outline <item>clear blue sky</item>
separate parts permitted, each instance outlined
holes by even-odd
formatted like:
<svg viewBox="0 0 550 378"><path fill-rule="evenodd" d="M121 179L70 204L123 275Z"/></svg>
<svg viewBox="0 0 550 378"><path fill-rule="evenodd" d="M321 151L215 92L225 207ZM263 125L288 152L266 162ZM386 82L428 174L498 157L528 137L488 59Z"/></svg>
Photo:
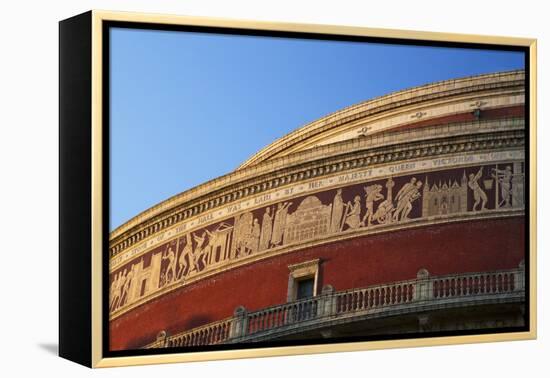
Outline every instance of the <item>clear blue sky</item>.
<svg viewBox="0 0 550 378"><path fill-rule="evenodd" d="M524 68L524 53L479 50L373 44L158 31L113 28L111 32L111 147L110 230L114 229L142 211L174 195L208 180L230 172L254 153L290 131L336 110L387 93L436 81L490 72Z"/></svg>

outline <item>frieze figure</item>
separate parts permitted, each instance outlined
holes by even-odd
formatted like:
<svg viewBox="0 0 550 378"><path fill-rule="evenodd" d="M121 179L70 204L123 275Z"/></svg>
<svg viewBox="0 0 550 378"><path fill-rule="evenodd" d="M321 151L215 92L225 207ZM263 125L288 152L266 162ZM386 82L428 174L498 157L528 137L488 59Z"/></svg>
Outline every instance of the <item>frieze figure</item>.
<svg viewBox="0 0 550 378"><path fill-rule="evenodd" d="M203 270L207 265L209 255L210 251L209 241L212 237L212 233L205 228L202 235L193 234L193 237L196 243L196 247L194 255L194 264L196 268L197 272Z"/></svg>
<svg viewBox="0 0 550 378"><path fill-rule="evenodd" d="M124 269L124 271L120 273L115 289L115 293L113 297L112 308L113 311L120 307L123 291L126 281L126 277L128 273L128 269Z"/></svg>
<svg viewBox="0 0 550 378"><path fill-rule="evenodd" d="M232 251L231 249L230 259L245 256L258 251L261 232L261 227L257 218L254 218L252 212L247 212L235 217L233 232Z"/></svg>
<svg viewBox="0 0 550 378"><path fill-rule="evenodd" d="M273 219L271 213L270 207L266 207L265 212L263 216L261 227L261 233L259 247L260 251L268 249L271 241L272 233Z"/></svg>
<svg viewBox="0 0 550 378"><path fill-rule="evenodd" d="M292 204L292 202L286 202L282 203L279 203L275 215L273 225L273 230L271 239L271 243L273 246L277 246L282 243L285 226L289 208Z"/></svg>
<svg viewBox="0 0 550 378"><path fill-rule="evenodd" d="M110 298L109 308L114 311L115 306L114 304L116 303L119 297L120 293L119 294L119 289L121 282L122 270L115 275L115 277L111 284L110 290L110 294L109 298Z"/></svg>
<svg viewBox="0 0 550 378"><path fill-rule="evenodd" d="M253 224L252 227L252 232L250 236L247 240L245 244L250 254L252 254L258 251L259 250L259 246L261 233L261 228L259 222L257 218L254 218Z"/></svg>
<svg viewBox="0 0 550 378"><path fill-rule="evenodd" d="M185 279L192 271L196 271L197 269L196 265L194 265L193 248L191 237L189 233L185 235L186 241L185 245L178 259L178 264L177 279Z"/></svg>
<svg viewBox="0 0 550 378"><path fill-rule="evenodd" d="M342 189L338 189L332 203L332 209L330 229L331 233L336 233L341 231L342 220L344 209L344 202L342 196Z"/></svg>
<svg viewBox="0 0 550 378"><path fill-rule="evenodd" d="M378 184L375 184L364 187L365 193L365 197L367 212L363 218L362 223L364 226L366 221L367 227L371 226L372 219L374 214L374 203L385 198L381 193L382 189L382 185Z"/></svg>
<svg viewBox="0 0 550 378"><path fill-rule="evenodd" d="M360 228L362 224L360 215L361 211L361 203L360 205L361 199L358 195L354 197L353 205L350 201L346 205L346 210L345 219L344 223L351 229L355 229Z"/></svg>
<svg viewBox="0 0 550 378"><path fill-rule="evenodd" d="M417 180L416 177L412 177L410 180L410 182L405 184L398 192L395 199L398 203L405 194L414 188L415 184Z"/></svg>
<svg viewBox="0 0 550 378"><path fill-rule="evenodd" d="M129 294L131 285L136 273L137 264L133 264L132 267L128 273L125 280L121 295L120 304L120 306L122 306L128 302L129 298Z"/></svg>
<svg viewBox="0 0 550 378"><path fill-rule="evenodd" d="M497 202L498 206L496 206L497 208L504 207L506 208L511 206L511 198L512 194L511 185L513 174L511 166L506 166L504 170L501 170L497 168L492 169L493 173L492 176L496 181L499 188L500 186L501 201Z"/></svg>
<svg viewBox="0 0 550 378"><path fill-rule="evenodd" d="M395 185L395 181L390 177L386 183L387 195L385 200L380 203L377 209L372 218L372 220L377 222L380 224L388 224L392 222L393 218L393 213L394 209L393 202L393 197L392 192Z"/></svg>
<svg viewBox="0 0 550 378"><path fill-rule="evenodd" d="M477 206L481 203L480 211L487 210L486 206L488 199L486 194L481 188L479 184L479 180L482 176L483 172L483 168L482 166L475 175L472 173L469 174L468 187L473 190L474 199L474 203L471 211L476 211Z"/></svg>
<svg viewBox="0 0 550 378"><path fill-rule="evenodd" d="M168 260L168 265L164 272L165 281L164 279L165 284L167 284L176 279L176 257L174 252L171 246L168 246L167 250L163 255L162 260Z"/></svg>
<svg viewBox="0 0 550 378"><path fill-rule="evenodd" d="M396 196L397 203L395 211L393 215L393 221L400 221L409 220L408 216L412 209L412 203L421 196L419 189L421 188L422 182L417 180L413 177L410 182L404 185L398 193L397 198Z"/></svg>

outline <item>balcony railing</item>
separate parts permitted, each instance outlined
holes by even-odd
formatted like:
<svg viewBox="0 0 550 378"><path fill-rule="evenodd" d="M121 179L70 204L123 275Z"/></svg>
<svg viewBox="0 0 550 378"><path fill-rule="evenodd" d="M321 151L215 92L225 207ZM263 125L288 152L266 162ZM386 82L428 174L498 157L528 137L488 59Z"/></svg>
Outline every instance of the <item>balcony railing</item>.
<svg viewBox="0 0 550 378"><path fill-rule="evenodd" d="M421 269L415 279L336 292L330 285L324 287L321 294L317 296L249 312L242 306L238 307L232 317L173 335L168 335L164 330L159 333L156 341L146 346L146 348L177 347L208 345L258 340L311 328L327 326L339 320L362 319L371 315L381 316L390 315L397 310L412 312L418 308L430 305L434 308L456 304L465 305L474 305L494 300L521 299L525 294L525 266L521 264L517 269L500 271L472 273L430 277L426 269Z"/></svg>

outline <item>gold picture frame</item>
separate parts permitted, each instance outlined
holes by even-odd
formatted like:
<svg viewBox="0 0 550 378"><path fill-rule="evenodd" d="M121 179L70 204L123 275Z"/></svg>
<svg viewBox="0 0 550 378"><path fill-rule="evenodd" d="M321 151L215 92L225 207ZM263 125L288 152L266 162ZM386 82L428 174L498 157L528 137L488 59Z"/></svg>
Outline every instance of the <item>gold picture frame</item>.
<svg viewBox="0 0 550 378"><path fill-rule="evenodd" d="M536 39L413 31L327 25L281 23L94 10L60 22L60 164L61 168L60 239L60 356L91 367L107 367L304 354L503 341L535 339L537 334L536 317L536 133L536 100L537 92ZM528 56L528 97L526 117L529 127L527 152L529 176L528 240L529 244L528 257L528 329L524 331L364 341L235 349L112 356L106 353L105 331L107 322L104 312L107 292L105 274L108 234L105 224L107 211L105 177L108 165L104 158L107 150L104 127L106 116L104 109L107 82L104 75L106 26L110 22L145 25L186 26L271 32L308 33L314 35L328 35L442 43L511 46L524 48ZM82 162L75 166L70 156L84 156ZM76 347L84 343L89 347Z"/></svg>

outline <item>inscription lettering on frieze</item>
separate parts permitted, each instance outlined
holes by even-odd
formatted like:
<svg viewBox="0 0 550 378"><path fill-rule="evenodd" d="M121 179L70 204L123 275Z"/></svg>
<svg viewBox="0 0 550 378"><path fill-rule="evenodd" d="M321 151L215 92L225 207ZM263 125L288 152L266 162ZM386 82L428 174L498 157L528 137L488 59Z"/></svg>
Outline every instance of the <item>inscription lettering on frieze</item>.
<svg viewBox="0 0 550 378"><path fill-rule="evenodd" d="M234 213L241 210L241 204L237 204L235 205L231 205L227 207L227 213L230 214Z"/></svg>
<svg viewBox="0 0 550 378"><path fill-rule="evenodd" d="M311 242L321 243L337 235L354 235L362 230L375 230L418 222L443 222L452 217L477 216L512 210L522 210L525 203L525 168L522 160L499 160L491 162L484 159L499 158L503 155L480 154L476 157L455 157L431 160L431 165L423 173L417 170L419 166L424 168L430 161L395 164L375 169L376 173L383 172L386 177L374 177L372 169L317 180L290 188L284 188L225 208L199 217L197 221L188 222L150 239L125 254L126 263L117 256L110 261L118 263L110 271L112 300L110 304L112 313L169 287L178 287L197 275L237 263L241 259L268 252L287 251L288 247ZM463 163L472 161L483 161L485 163L435 170L429 168ZM203 226L191 228L193 222ZM341 185L330 185L335 180Z"/></svg>
<svg viewBox="0 0 550 378"><path fill-rule="evenodd" d="M213 213L210 213L199 217L198 222L199 224L203 224L212 220L214 220Z"/></svg>
<svg viewBox="0 0 550 378"><path fill-rule="evenodd" d="M357 172L339 176L338 178L338 182L340 183L344 183L359 180L368 178L372 176L372 171L373 170L369 169L368 170Z"/></svg>
<svg viewBox="0 0 550 378"><path fill-rule="evenodd" d="M388 170L392 173L399 173L405 171L410 171L415 169L416 167L416 163L414 162L410 163L406 163L400 164L394 166L390 166Z"/></svg>
<svg viewBox="0 0 550 378"><path fill-rule="evenodd" d="M442 158L434 159L433 162L433 166L435 167L446 166L453 164L461 164L474 162L474 157L472 156L455 156L457 157ZM486 160L482 155L479 160Z"/></svg>
<svg viewBox="0 0 550 378"><path fill-rule="evenodd" d="M321 181L314 181L316 182L311 182L308 184L308 188L313 190L316 189L323 187L323 182Z"/></svg>
<svg viewBox="0 0 550 378"><path fill-rule="evenodd" d="M266 194L256 198L255 197L254 204L261 204L271 200L271 194Z"/></svg>
<svg viewBox="0 0 550 378"><path fill-rule="evenodd" d="M187 223L183 223L185 224L178 225L175 229L175 233L178 234L182 232L186 231L187 227Z"/></svg>

